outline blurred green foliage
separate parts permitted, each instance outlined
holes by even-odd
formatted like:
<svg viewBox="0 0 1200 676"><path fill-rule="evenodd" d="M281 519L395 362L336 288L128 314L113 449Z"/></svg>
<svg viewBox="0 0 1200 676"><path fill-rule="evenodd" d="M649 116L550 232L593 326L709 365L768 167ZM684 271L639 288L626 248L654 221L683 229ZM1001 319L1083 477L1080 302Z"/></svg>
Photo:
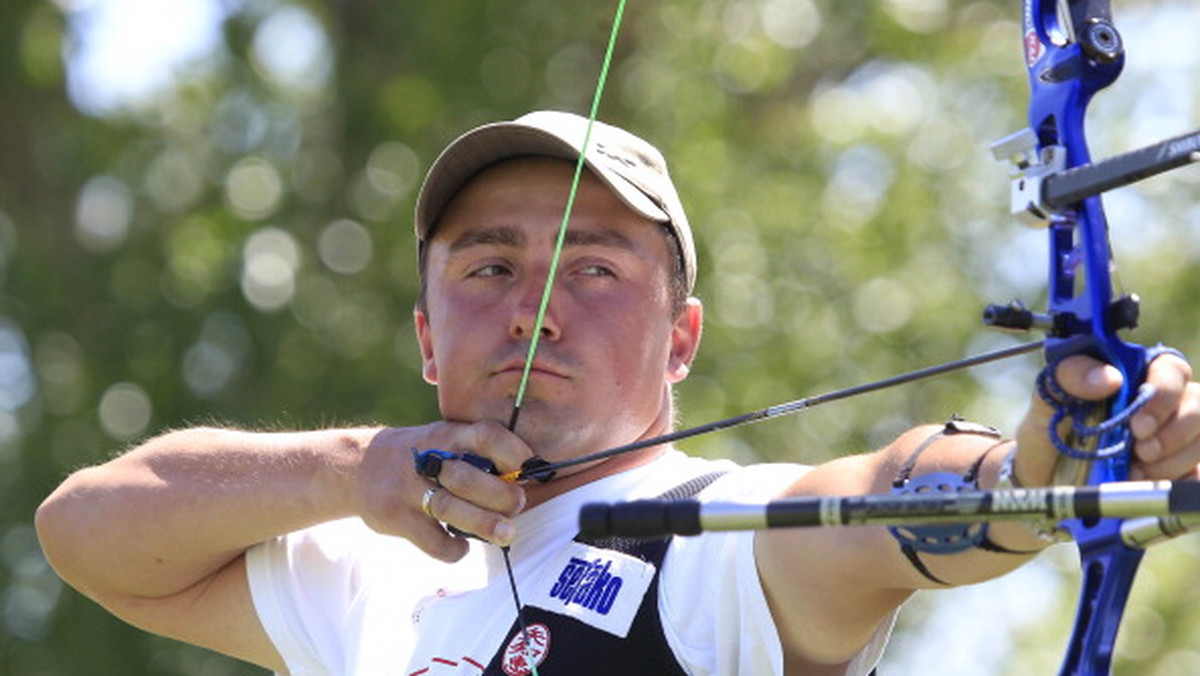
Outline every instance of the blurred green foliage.
<svg viewBox="0 0 1200 676"><path fill-rule="evenodd" d="M409 213L423 171L444 144L470 126L543 107L586 112L615 3L508 0L317 4L301 0L197 0L216 14L212 48L177 69L167 84L136 98L105 100L81 64L96 29L97 0L10 0L0 7L0 415L0 675L259 673L249 667L127 628L60 583L44 563L31 527L33 509L67 473L166 428L208 421L251 427L303 427L358 422L417 423L437 417L433 392L421 381L410 316L415 287ZM708 308L705 345L691 379L679 391L684 423L698 423L916 368L1012 341L980 329L979 307L1018 296L1036 306L1045 283L1042 236L1019 228L1008 215L1006 169L990 160L987 143L1021 127L1026 98L1016 2L920 0L633 0L628 8L601 117L647 136L666 152L697 232L702 265L698 293ZM1037 364L1033 358L836 404L788 419L686 444L691 452L742 459L815 462L873 447L914 423L960 414L1008 427L1020 416ZM1186 169L1108 198L1123 278L1144 297L1142 341L1166 341L1196 355L1200 308L1200 175ZM1118 26L1131 25L1129 74L1096 104L1092 141L1099 157L1196 127L1198 53L1182 28L1197 25L1197 10L1118 2ZM1139 585L1118 669L1123 674L1196 672L1196 548L1189 539L1155 556ZM1009 650L975 673L1041 673L1053 670L1071 612L1071 562L1057 558L1021 594L1045 598L1048 620L1020 615L1007 621L1013 631L984 640ZM964 641L922 628L950 604L922 599L906 614L896 641L893 673L909 673L925 651ZM155 30L130 18L130 30Z"/></svg>

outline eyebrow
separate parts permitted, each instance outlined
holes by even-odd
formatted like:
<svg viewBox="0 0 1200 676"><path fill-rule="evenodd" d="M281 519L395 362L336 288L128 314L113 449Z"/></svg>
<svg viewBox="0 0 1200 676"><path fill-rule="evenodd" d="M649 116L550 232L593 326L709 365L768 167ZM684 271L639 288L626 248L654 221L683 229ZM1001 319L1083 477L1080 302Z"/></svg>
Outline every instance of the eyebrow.
<svg viewBox="0 0 1200 676"><path fill-rule="evenodd" d="M491 227L476 229L464 233L449 244L449 248L452 254L474 246L495 245L505 247L520 247L526 244L527 240L525 233L515 227L502 225ZM635 252L636 248L632 240L620 233L609 229L567 229L564 246L603 246Z"/></svg>
<svg viewBox="0 0 1200 676"><path fill-rule="evenodd" d="M474 246L489 245L495 245L511 247L517 247L523 245L526 239L523 233L513 226L497 226L493 227L469 230L449 243L450 252L455 253Z"/></svg>

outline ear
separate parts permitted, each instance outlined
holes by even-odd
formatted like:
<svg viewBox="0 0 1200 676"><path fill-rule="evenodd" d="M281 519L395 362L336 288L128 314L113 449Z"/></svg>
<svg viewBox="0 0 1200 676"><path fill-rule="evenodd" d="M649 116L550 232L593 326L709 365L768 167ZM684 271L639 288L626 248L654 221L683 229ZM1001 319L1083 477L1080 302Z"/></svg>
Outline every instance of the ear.
<svg viewBox="0 0 1200 676"><path fill-rule="evenodd" d="M416 334L422 357L422 374L425 381L432 385L437 385L437 368L434 356L432 330L426 317L422 311L414 309L414 322L416 330Z"/></svg>
<svg viewBox="0 0 1200 676"><path fill-rule="evenodd" d="M666 375L668 382L677 383L685 379L690 371L690 365L696 356L701 339L703 310L701 302L695 298L689 298L686 302L683 310L673 323L671 334L671 346Z"/></svg>

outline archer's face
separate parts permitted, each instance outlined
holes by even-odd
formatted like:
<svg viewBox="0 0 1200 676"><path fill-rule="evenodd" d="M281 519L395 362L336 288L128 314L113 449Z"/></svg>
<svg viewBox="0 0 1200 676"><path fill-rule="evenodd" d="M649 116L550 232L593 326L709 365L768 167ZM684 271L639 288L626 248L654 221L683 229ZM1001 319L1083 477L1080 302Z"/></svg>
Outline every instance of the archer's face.
<svg viewBox="0 0 1200 676"><path fill-rule="evenodd" d="M669 316L670 248L661 226L633 212L588 171L583 173L516 430L545 460L564 460L670 430L670 384L684 378L699 338L699 308L693 305L678 318ZM423 350L425 379L437 385L442 414L451 421L509 421L549 270L573 172L573 163L549 158L522 158L503 162L482 172L462 189L445 212L427 248L427 315L417 314L418 339Z"/></svg>

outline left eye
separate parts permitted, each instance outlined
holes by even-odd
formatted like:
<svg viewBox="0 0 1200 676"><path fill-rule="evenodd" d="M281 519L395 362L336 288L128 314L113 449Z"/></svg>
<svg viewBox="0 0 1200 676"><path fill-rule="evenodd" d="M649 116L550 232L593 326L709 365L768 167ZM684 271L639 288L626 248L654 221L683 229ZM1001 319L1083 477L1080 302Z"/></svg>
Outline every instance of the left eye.
<svg viewBox="0 0 1200 676"><path fill-rule="evenodd" d="M580 267L580 274L591 276L615 276L615 274L611 268L597 264L593 264Z"/></svg>

